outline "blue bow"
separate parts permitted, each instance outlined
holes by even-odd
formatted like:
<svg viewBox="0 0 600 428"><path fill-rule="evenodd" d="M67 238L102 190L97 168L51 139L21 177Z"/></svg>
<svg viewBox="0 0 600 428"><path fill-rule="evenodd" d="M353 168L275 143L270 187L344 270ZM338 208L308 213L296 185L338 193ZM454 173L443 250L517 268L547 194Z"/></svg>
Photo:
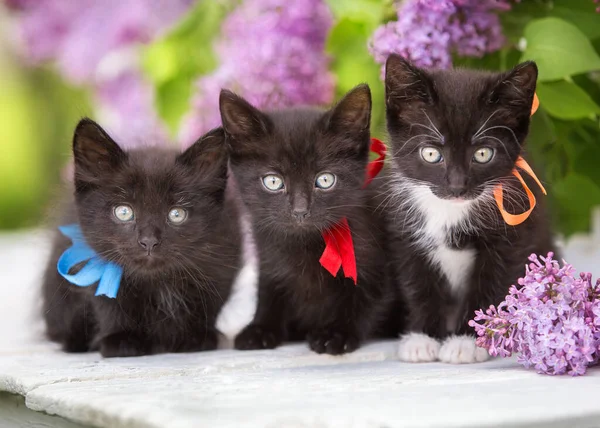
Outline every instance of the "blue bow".
<svg viewBox="0 0 600 428"><path fill-rule="evenodd" d="M89 286L99 281L95 296L104 295L110 298L115 298L119 288L123 270L119 265L101 259L91 247L86 243L79 225L75 224L58 227L62 234L71 239L73 245L63 252L57 263L57 270L66 280L75 285L84 287ZM88 260L78 273L73 275L69 274L70 269L82 262Z"/></svg>

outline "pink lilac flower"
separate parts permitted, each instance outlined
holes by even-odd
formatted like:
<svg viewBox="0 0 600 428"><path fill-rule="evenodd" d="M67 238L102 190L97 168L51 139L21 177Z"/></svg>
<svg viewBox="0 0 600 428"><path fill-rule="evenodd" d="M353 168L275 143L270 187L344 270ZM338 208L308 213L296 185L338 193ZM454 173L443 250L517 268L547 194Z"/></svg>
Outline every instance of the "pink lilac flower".
<svg viewBox="0 0 600 428"><path fill-rule="evenodd" d="M407 0L398 5L398 20L390 22L378 28L369 42L369 49L377 63L384 64L388 56L393 53L399 54L411 60L418 66L448 68L452 66L452 54L457 52L458 55L480 57L487 53L497 51L504 45L504 37L497 12L510 9L510 2L506 0Z"/></svg>
<svg viewBox="0 0 600 428"><path fill-rule="evenodd" d="M528 368L533 368L540 373L558 375L567 373L574 376L584 374L589 366L596 364L600 357L600 281L592 285L591 274L583 273L577 276L572 266L566 263L561 267L550 252L547 257L531 255L529 259L531 263L526 267L526 275L518 280L518 286L511 286L505 300L496 307L492 306L484 311L478 310L469 325L475 328L477 335L477 345L487 349L491 355L509 356L515 353L519 353L517 361Z"/></svg>
<svg viewBox="0 0 600 428"><path fill-rule="evenodd" d="M323 0L246 0L226 18L222 26L222 37L215 47L221 64L213 73L199 79L197 83L197 93L192 100L193 108L185 120L180 136L185 144L189 144L202 133L220 124L218 109L218 95L222 87L235 91L259 108L275 108L301 104L323 105L331 102L334 94L334 79L328 68L329 60L324 53L325 42L328 31L332 24L331 13Z"/></svg>

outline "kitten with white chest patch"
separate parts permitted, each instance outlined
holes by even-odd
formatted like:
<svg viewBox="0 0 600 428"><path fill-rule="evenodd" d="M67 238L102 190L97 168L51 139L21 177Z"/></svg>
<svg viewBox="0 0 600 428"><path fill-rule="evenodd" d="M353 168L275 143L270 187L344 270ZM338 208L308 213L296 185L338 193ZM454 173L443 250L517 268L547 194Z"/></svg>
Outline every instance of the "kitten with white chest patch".
<svg viewBox="0 0 600 428"><path fill-rule="evenodd" d="M406 300L409 311L408 334L402 337L399 350L399 359L412 362L440 360L451 363L468 363L487 360L487 351L476 348L468 322L476 310L502 301L509 288L523 273L527 257L532 253L545 253L555 250L544 205L539 203L527 221L515 226L506 225L494 199L493 191L500 183L504 189L504 207L511 213L521 213L529 207L526 193L511 174L527 136L538 69L533 62L526 62L505 73L491 73L466 70L424 70L393 54L386 63L386 102L388 131L391 139L392 158L388 192L393 242L390 263L395 281Z"/></svg>

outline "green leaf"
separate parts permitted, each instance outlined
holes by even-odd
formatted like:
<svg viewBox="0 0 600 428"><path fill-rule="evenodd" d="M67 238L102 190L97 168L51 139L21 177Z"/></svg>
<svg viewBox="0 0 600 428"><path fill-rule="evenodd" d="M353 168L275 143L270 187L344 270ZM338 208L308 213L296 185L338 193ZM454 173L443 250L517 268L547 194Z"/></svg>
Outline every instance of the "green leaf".
<svg viewBox="0 0 600 428"><path fill-rule="evenodd" d="M578 173L587 177L591 180L598 186L600 186L600 169L598 163L600 160L600 143L599 133L600 129L597 122L588 119L569 123L571 127L566 137L562 142L569 159L570 169L574 172Z"/></svg>
<svg viewBox="0 0 600 428"><path fill-rule="evenodd" d="M589 117L600 113L600 108L583 89L571 82L564 80L553 82L539 82L536 91L539 97L541 106L551 115L558 118L568 120L574 120Z"/></svg>
<svg viewBox="0 0 600 428"><path fill-rule="evenodd" d="M575 25L584 35L590 39L600 37L600 14L595 11L596 7L591 0L553 0L553 6L550 11L550 15L565 19Z"/></svg>
<svg viewBox="0 0 600 428"><path fill-rule="evenodd" d="M576 26L564 20L552 17L533 20L525 29L525 37L527 41L527 46L521 60L535 60L539 68L539 80L543 82L562 79L568 76L600 69L600 58L587 38Z"/></svg>
<svg viewBox="0 0 600 428"><path fill-rule="evenodd" d="M498 51L493 53L487 54L480 58L474 57L461 57L457 56L453 59L453 63L454 67L460 67L476 69L497 71L501 68L502 56L505 53L502 51Z"/></svg>
<svg viewBox="0 0 600 428"><path fill-rule="evenodd" d="M378 0L328 0L327 3L337 21L344 19L348 19L357 22L369 23L373 28L380 24L388 7L394 3Z"/></svg>
<svg viewBox="0 0 600 428"><path fill-rule="evenodd" d="M550 190L553 197L555 207L558 215L556 219L561 229L567 236L577 232L588 231L590 227L590 217L592 208L600 204L600 189L592 180L585 176L575 173L571 173L563 180L555 183Z"/></svg>
<svg viewBox="0 0 600 428"><path fill-rule="evenodd" d="M516 44L523 35L524 30L528 23L535 19L546 17L550 8L546 1L538 0L530 0L526 1L514 2L509 13L504 13L500 14L504 34L511 43Z"/></svg>
<svg viewBox="0 0 600 428"><path fill-rule="evenodd" d="M373 100L372 129L375 137L382 137L384 133L384 115L385 107L383 83L380 79L380 66L376 64L367 49L367 41L372 29L369 23L343 18L335 26L329 34L327 50L333 61L331 67L337 78L337 99L359 83L366 83L370 86Z"/></svg>
<svg viewBox="0 0 600 428"><path fill-rule="evenodd" d="M201 75L208 73L216 67L217 63L212 47L213 41L220 33L220 25L229 10L229 2L222 2L200 1L181 23L162 39L147 47L144 56L143 66L146 73L155 86L156 106L160 115L174 134L177 129L180 121L184 113L189 110L189 100L192 93L193 82Z"/></svg>
<svg viewBox="0 0 600 428"><path fill-rule="evenodd" d="M583 75L573 76L572 81L578 86L584 90L588 95L596 104L600 105L600 79L600 75L594 76L591 74L587 74Z"/></svg>

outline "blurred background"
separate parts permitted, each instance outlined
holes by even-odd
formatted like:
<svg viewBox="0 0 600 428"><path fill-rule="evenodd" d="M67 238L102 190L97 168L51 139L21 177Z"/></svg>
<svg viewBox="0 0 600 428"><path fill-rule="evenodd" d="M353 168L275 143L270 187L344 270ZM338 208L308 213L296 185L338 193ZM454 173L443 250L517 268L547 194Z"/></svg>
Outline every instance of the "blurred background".
<svg viewBox="0 0 600 428"><path fill-rule="evenodd" d="M384 105L381 66L390 52L400 53L422 66L480 68L498 71L507 70L526 58L536 60L540 71L537 91L541 105L535 116L527 146L547 185L557 228L565 237L590 230L592 209L600 204L600 17L598 0L408 0L397 2L379 0L0 0L0 231L24 228L40 224L61 180L68 177L72 131L78 119L87 115L97 120L125 147L151 143L185 146L218 122L218 93L222 86L236 91L261 108L303 104L326 105L360 82L370 83L374 97L373 135L384 139Z"/></svg>

